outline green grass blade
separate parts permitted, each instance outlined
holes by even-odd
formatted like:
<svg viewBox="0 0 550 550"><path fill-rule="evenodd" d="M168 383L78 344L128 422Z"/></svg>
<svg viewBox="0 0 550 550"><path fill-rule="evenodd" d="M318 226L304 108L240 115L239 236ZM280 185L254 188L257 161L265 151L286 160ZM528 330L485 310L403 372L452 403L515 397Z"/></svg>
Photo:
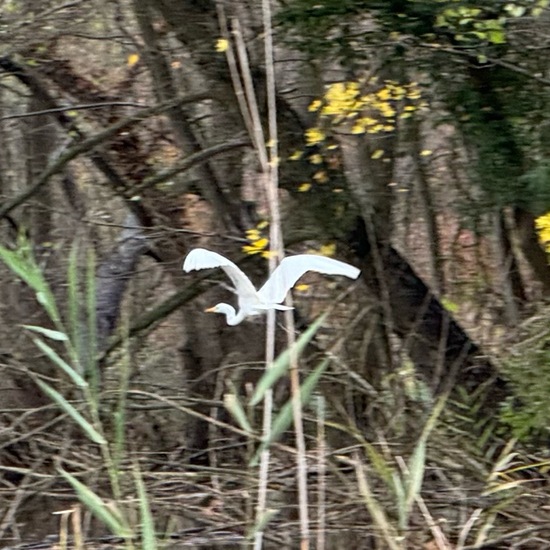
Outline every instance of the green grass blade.
<svg viewBox="0 0 550 550"><path fill-rule="evenodd" d="M62 395L50 386L39 379L35 377L35 381L45 394L49 397L82 428L88 437L95 443L101 445L107 444L104 438Z"/></svg>
<svg viewBox="0 0 550 550"><path fill-rule="evenodd" d="M414 501L420 494L425 471L426 453L427 441L437 422L439 417L445 406L447 401L447 395L443 395L436 403L425 425L408 464L408 472L406 484L406 501L405 505L407 517L410 512Z"/></svg>
<svg viewBox="0 0 550 550"><path fill-rule="evenodd" d="M134 465L134 477L138 495L140 509L141 527L141 542L143 550L157 550L157 542L154 525L154 521L151 512L148 498L146 490L138 464Z"/></svg>
<svg viewBox="0 0 550 550"><path fill-rule="evenodd" d="M89 387L87 383L78 372L61 358L54 349L38 338L32 338L33 342L40 350L44 352L51 362L60 368L63 372L67 374L76 386L80 388L84 388Z"/></svg>
<svg viewBox="0 0 550 550"><path fill-rule="evenodd" d="M417 444L411 457L409 467L409 472L406 487L406 501L405 503L406 513L407 517L412 508L413 503L420 494L425 471L426 453L426 439L422 438ZM407 519L406 517L404 526L406 526Z"/></svg>
<svg viewBox="0 0 550 550"><path fill-rule="evenodd" d="M254 539L254 538L258 532L264 531L266 527L269 523L279 512L273 509L267 509L261 516L253 527L251 531L247 535L247 539L250 540Z"/></svg>
<svg viewBox="0 0 550 550"><path fill-rule="evenodd" d="M369 484L366 474L364 466L359 460L355 460L355 467L359 490L367 508L374 522L379 528L389 550L403 550L404 547L398 541L398 535L390 521L389 521L383 508L379 503Z"/></svg>
<svg viewBox="0 0 550 550"><path fill-rule="evenodd" d="M275 383L285 374L289 367L292 354L299 356L318 330L326 318L326 314L323 314L301 335L292 347L284 351L276 358L271 367L267 369L257 384L253 395L250 401L252 407L260 402L268 389L272 388Z"/></svg>
<svg viewBox="0 0 550 550"><path fill-rule="evenodd" d="M398 516L398 523L401 530L405 529L408 521L407 498L406 489L402 478L398 472L394 471L393 473L391 486L394 492L396 500L396 508Z"/></svg>
<svg viewBox="0 0 550 550"><path fill-rule="evenodd" d="M68 341L68 336L63 332L56 330L48 329L43 327L31 325L21 325L22 327L34 332L38 333L52 340L59 341Z"/></svg>
<svg viewBox="0 0 550 550"><path fill-rule="evenodd" d="M366 441L363 441L363 445L366 453L372 466L378 475L388 486L393 487L394 485L394 470L391 464L388 463L382 454L377 451L374 446Z"/></svg>
<svg viewBox="0 0 550 550"><path fill-rule="evenodd" d="M86 370L89 374L93 388L93 393L96 398L99 388L100 373L98 372L97 357L97 324L96 301L96 276L95 255L93 250L90 250L87 259L86 282L86 306L87 330L87 357Z"/></svg>
<svg viewBox="0 0 550 550"><path fill-rule="evenodd" d="M31 288L35 291L36 299L44 308L56 326L60 324L60 317L56 306L54 297L49 288L38 265L36 263L33 257L30 245L24 239L19 239L19 247L15 252L4 247L0 246L0 259L22 280Z"/></svg>
<svg viewBox="0 0 550 550"><path fill-rule="evenodd" d="M132 534L119 516L112 509L108 508L100 497L85 485L69 473L59 468L58 471L70 484L76 492L78 497L83 503L104 525L108 527L113 534L125 538L129 538Z"/></svg>
<svg viewBox="0 0 550 550"><path fill-rule="evenodd" d="M236 394L229 393L224 395L224 406L230 413L236 421L241 429L249 433L253 432L252 426L250 424L243 406Z"/></svg>
<svg viewBox="0 0 550 550"><path fill-rule="evenodd" d="M67 297L68 305L67 303L68 326L71 336L71 340L76 356L81 366L83 361L82 348L82 335L80 315L79 290L78 265L78 247L76 241L71 248L67 273L68 293Z"/></svg>
<svg viewBox="0 0 550 550"><path fill-rule="evenodd" d="M285 404L274 419L269 437L262 442L251 461L250 464L252 466L256 465L258 458L263 450L270 445L282 435L286 431L293 421L292 398L285 403ZM330 363L330 358L326 358L305 380L301 386L300 391L300 398L302 406L308 402L314 390L318 383L320 378Z"/></svg>

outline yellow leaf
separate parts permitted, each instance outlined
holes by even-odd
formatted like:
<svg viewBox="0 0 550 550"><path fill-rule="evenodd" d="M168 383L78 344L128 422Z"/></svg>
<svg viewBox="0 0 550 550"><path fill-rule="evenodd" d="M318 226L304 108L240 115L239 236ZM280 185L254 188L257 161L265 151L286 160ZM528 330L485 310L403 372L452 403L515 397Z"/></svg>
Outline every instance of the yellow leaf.
<svg viewBox="0 0 550 550"><path fill-rule="evenodd" d="M253 246L248 245L244 245L242 248L243 252L244 252L249 255L253 255L262 253L262 250L257 248Z"/></svg>
<svg viewBox="0 0 550 550"><path fill-rule="evenodd" d="M433 154L433 151L431 150L423 150L420 152L420 156L425 157L429 156Z"/></svg>
<svg viewBox="0 0 550 550"><path fill-rule="evenodd" d="M315 155L311 155L309 158L310 163L315 164L322 164L323 162L323 157L319 154L313 154Z"/></svg>
<svg viewBox="0 0 550 550"><path fill-rule="evenodd" d="M253 246L261 250L262 250L268 246L269 242L269 240L268 239L264 237L254 241Z"/></svg>
<svg viewBox="0 0 550 550"><path fill-rule="evenodd" d="M326 137L323 131L319 128L315 128L306 129L305 136L307 145L315 145L324 141Z"/></svg>
<svg viewBox="0 0 550 550"><path fill-rule="evenodd" d="M376 93L376 94L379 100L384 101L385 101L389 100L391 96L391 92L388 88L384 88L380 90Z"/></svg>
<svg viewBox="0 0 550 550"><path fill-rule="evenodd" d="M319 250L319 252L321 255L330 257L335 255L336 250L336 246L333 242L328 244L322 245Z"/></svg>
<svg viewBox="0 0 550 550"><path fill-rule="evenodd" d="M303 156L303 152L301 151L296 151L289 156L289 160L294 161L298 160Z"/></svg>
<svg viewBox="0 0 550 550"><path fill-rule="evenodd" d="M131 53L133 54L128 55L127 61L127 65L130 67L134 66L139 60L140 58L139 54L135 53Z"/></svg>
<svg viewBox="0 0 550 550"><path fill-rule="evenodd" d="M376 150L371 154L371 159L376 160L381 158L384 154L384 150L380 149Z"/></svg>
<svg viewBox="0 0 550 550"><path fill-rule="evenodd" d="M308 110L310 112L314 112L318 111L321 106L322 102L319 100L315 100L309 105Z"/></svg>
<svg viewBox="0 0 550 550"><path fill-rule="evenodd" d="M300 192L305 192L309 191L311 187L311 183L306 182L299 185L298 190Z"/></svg>
<svg viewBox="0 0 550 550"><path fill-rule="evenodd" d="M258 223L256 227L257 227L258 230L266 229L264 228L268 227L269 223L267 220L263 220Z"/></svg>
<svg viewBox="0 0 550 550"><path fill-rule="evenodd" d="M313 175L313 179L316 181L320 183L325 183L328 181L328 177L326 172L324 171L318 171Z"/></svg>
<svg viewBox="0 0 550 550"><path fill-rule="evenodd" d="M221 53L226 52L229 46L229 42L227 39L223 38L219 38L216 42L215 48L216 52Z"/></svg>
<svg viewBox="0 0 550 550"><path fill-rule="evenodd" d="M460 309L459 305L451 300L445 298L441 298L441 303L445 309L451 313L456 314L459 310Z"/></svg>
<svg viewBox="0 0 550 550"><path fill-rule="evenodd" d="M275 251L267 250L265 250L260 253L262 258L267 259L269 259L276 256L277 255Z"/></svg>
<svg viewBox="0 0 550 550"><path fill-rule="evenodd" d="M299 292L304 292L308 290L310 286L310 285L302 283L295 286L294 289Z"/></svg>

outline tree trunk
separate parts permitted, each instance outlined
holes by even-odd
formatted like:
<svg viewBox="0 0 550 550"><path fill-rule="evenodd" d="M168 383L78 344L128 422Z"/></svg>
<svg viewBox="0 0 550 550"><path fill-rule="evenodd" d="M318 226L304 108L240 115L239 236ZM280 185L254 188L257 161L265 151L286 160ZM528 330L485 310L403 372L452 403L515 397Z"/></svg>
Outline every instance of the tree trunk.
<svg viewBox="0 0 550 550"><path fill-rule="evenodd" d="M436 394L460 387L471 393L484 386L481 411L484 415L494 415L508 394L508 387L491 362L481 354L479 348L436 298L403 257L392 247L381 248L381 258L389 301L393 329L400 338L419 372L433 389ZM373 266L371 241L364 221L358 217L356 227L349 241L360 262L363 277L371 288L379 292L380 282L377 271Z"/></svg>

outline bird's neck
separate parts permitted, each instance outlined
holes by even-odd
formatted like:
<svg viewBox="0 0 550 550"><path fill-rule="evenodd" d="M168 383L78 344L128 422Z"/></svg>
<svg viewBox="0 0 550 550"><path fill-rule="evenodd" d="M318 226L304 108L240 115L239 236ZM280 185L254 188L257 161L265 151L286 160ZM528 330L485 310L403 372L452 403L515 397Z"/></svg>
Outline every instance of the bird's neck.
<svg viewBox="0 0 550 550"><path fill-rule="evenodd" d="M234 314L236 313L233 310L233 315L231 321L229 318L227 319L228 325L234 326L240 324L244 319L246 315L245 316L245 311L241 308L238 313Z"/></svg>
<svg viewBox="0 0 550 550"><path fill-rule="evenodd" d="M222 314L223 312L226 316L226 321L229 326L234 326L240 324L243 320L245 318L246 314L245 310L241 308L238 313L237 313L233 307L227 304L223 304Z"/></svg>

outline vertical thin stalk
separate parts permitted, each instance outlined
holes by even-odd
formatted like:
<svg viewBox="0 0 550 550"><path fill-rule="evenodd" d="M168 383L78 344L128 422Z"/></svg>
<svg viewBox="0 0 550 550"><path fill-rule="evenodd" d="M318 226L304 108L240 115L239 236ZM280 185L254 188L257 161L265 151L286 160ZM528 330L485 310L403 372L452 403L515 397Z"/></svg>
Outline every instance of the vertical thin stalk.
<svg viewBox="0 0 550 550"><path fill-rule="evenodd" d="M252 132L251 137L255 145L266 184L268 196L272 197L272 187L271 183L274 177L276 198L277 172L270 164L253 83L251 76L246 49L238 20L234 19L231 24L236 46L237 58L243 82L242 86L246 99L247 108L252 126ZM263 533L267 511L267 492L270 457L270 451L267 445L260 455L260 461L258 477L258 488L254 540L254 550L261 550L263 543ZM275 346L275 311L269 310L267 316L267 326L265 356L266 368L270 368L273 363ZM268 441L271 430L273 406L273 394L270 388L264 396L262 432L263 439ZM277 210L271 219L270 234L270 244L271 250L277 250L272 245L279 242L280 223ZM276 259L272 253L269 260L269 271L272 272L276 266ZM273 129L272 123L270 123L270 134ZM274 203L270 198L270 204Z"/></svg>
<svg viewBox="0 0 550 550"><path fill-rule="evenodd" d="M247 102L246 96L239 73L238 67L233 48L229 46L230 35L224 7L224 0L216 0L216 6L220 28L221 36L228 41L228 47L225 53L230 73L232 84L245 126L250 136L253 137L254 133L254 128Z"/></svg>
<svg viewBox="0 0 550 550"><path fill-rule="evenodd" d="M232 27L236 48L237 58L242 78L242 85L236 87L244 93L252 127L252 138L257 150L266 188L266 193L270 207L270 247L269 268L270 274L284 256L281 227L281 219L278 198L278 150L276 98L271 11L270 0L262 0L266 70L266 79L268 114L269 152L266 145L245 46L238 20L232 20ZM290 378L297 453L297 472L300 516L301 550L309 549L309 533L306 450L303 427L298 366L297 357L291 356ZM256 517L256 529L254 541L254 550L261 550L263 542L263 527L267 509L267 490L270 456L269 446L261 454L260 460ZM275 350L275 310L269 310L267 316L266 348L265 353L267 369L273 364ZM271 432L273 404L272 390L267 390L264 400L262 435L267 440ZM292 312L288 311L284 314L289 347L293 346L295 339L295 330ZM289 296L286 303L291 306L293 302Z"/></svg>
<svg viewBox="0 0 550 550"><path fill-rule="evenodd" d="M237 54L241 70L244 90L252 124L253 132L251 137L255 145L262 169L266 175L269 171L268 158L262 124L255 93L245 44L243 39L239 21L234 18L232 22L233 33L235 38Z"/></svg>
<svg viewBox="0 0 550 550"><path fill-rule="evenodd" d="M326 512L326 440L325 427L326 405L325 400L323 396L319 396L317 400L317 471L318 477L317 500L317 525L316 550L325 550L326 545L325 534Z"/></svg>
<svg viewBox="0 0 550 550"><path fill-rule="evenodd" d="M264 32L264 40L266 71L266 82L268 113L269 142L269 152L268 177L266 181L271 220L270 233L270 247L278 257L279 261L283 259L284 255L281 226L281 221L278 197L278 142L276 96L271 6L270 0L262 0L262 9ZM301 550L307 550L309 546L309 526L308 505L306 449L303 425L298 362L296 355L291 352L290 377L294 426L297 455L297 475L301 545ZM294 349L295 338L294 313L290 310L285 312L285 324L287 335L287 342L290 349ZM269 338L268 343L274 347L275 319L275 311L268 319L268 337L271 333L273 342ZM270 272L275 268L276 260L271 253L270 258ZM290 294L286 301L287 305L292 306L292 300ZM273 356L272 349L269 355Z"/></svg>

